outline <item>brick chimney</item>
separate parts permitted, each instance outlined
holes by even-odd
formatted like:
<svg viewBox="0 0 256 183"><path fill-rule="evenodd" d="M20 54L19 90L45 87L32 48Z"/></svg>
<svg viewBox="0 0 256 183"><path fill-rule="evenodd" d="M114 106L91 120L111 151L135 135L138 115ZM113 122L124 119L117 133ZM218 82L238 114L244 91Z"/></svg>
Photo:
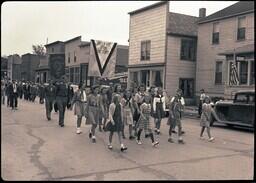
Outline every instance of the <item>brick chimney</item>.
<svg viewBox="0 0 256 183"><path fill-rule="evenodd" d="M206 8L200 8L199 11L199 18L204 18L206 15Z"/></svg>

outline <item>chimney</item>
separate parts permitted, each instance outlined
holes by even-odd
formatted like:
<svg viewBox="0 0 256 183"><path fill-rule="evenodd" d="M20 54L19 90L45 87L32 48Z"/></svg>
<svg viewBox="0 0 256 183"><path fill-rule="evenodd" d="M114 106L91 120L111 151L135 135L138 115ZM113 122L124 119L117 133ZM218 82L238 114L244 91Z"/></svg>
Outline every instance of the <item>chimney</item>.
<svg viewBox="0 0 256 183"><path fill-rule="evenodd" d="M199 18L204 18L206 15L206 8L200 8L199 11Z"/></svg>

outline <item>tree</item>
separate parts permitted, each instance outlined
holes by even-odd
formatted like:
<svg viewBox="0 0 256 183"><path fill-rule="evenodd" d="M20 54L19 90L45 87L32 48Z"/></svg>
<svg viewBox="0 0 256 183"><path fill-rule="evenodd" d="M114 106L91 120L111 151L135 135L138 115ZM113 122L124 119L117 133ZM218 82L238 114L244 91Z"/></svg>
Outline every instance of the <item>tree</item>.
<svg viewBox="0 0 256 183"><path fill-rule="evenodd" d="M37 55L42 56L46 55L46 51L44 46L42 45L32 45L33 53Z"/></svg>

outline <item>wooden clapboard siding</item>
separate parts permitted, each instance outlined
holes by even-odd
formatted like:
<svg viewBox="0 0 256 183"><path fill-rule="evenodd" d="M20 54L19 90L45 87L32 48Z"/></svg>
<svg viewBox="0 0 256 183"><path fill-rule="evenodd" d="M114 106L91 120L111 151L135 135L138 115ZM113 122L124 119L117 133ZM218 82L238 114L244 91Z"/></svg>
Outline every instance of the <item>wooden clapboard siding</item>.
<svg viewBox="0 0 256 183"><path fill-rule="evenodd" d="M194 86L196 81L195 79L196 73L196 61L186 61L180 60L181 41L182 37L170 36L168 36L167 52L166 73L166 88L168 92L169 95L174 96L176 92L176 91L179 87L179 78L193 78L194 80Z"/></svg>
<svg viewBox="0 0 256 183"><path fill-rule="evenodd" d="M236 48L250 44L254 44L254 13L249 14L245 14L246 18L246 41L237 41L237 32L238 16L226 19L223 19L219 21L220 30L219 43L218 45L212 45L212 37L213 23L216 22L211 22L203 24L199 24L198 29L197 55L196 84L196 92L199 96L199 90L203 87L210 96L224 96L224 89L225 83L227 79L227 64L224 57L218 56L218 53L223 52L226 50L232 50ZM217 60L223 60L223 69L222 67L223 75L223 85L215 85L215 65Z"/></svg>
<svg viewBox="0 0 256 183"><path fill-rule="evenodd" d="M158 63L165 63L165 55L166 33L166 23L167 19L168 3L164 4L142 12L130 15L130 30L129 35L130 33L129 42L129 65L141 64L141 63L145 64ZM151 42L150 61L140 61L141 47L141 41L145 40L150 40Z"/></svg>

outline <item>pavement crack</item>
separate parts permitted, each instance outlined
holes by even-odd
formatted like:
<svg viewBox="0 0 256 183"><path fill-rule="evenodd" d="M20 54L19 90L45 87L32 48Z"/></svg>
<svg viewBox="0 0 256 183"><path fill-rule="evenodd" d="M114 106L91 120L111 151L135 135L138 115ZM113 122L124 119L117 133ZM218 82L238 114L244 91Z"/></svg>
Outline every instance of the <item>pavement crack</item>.
<svg viewBox="0 0 256 183"><path fill-rule="evenodd" d="M37 136L32 133L32 129L30 128L28 128L27 134L32 137L38 140L39 141L31 146L31 151L27 152L31 154L30 157L30 162L42 172L38 173L41 175L47 175L47 180L52 180L53 177L52 176L47 167L43 165L43 164L40 160L40 154L39 156L40 150L38 150L42 147L45 142L43 139Z"/></svg>

